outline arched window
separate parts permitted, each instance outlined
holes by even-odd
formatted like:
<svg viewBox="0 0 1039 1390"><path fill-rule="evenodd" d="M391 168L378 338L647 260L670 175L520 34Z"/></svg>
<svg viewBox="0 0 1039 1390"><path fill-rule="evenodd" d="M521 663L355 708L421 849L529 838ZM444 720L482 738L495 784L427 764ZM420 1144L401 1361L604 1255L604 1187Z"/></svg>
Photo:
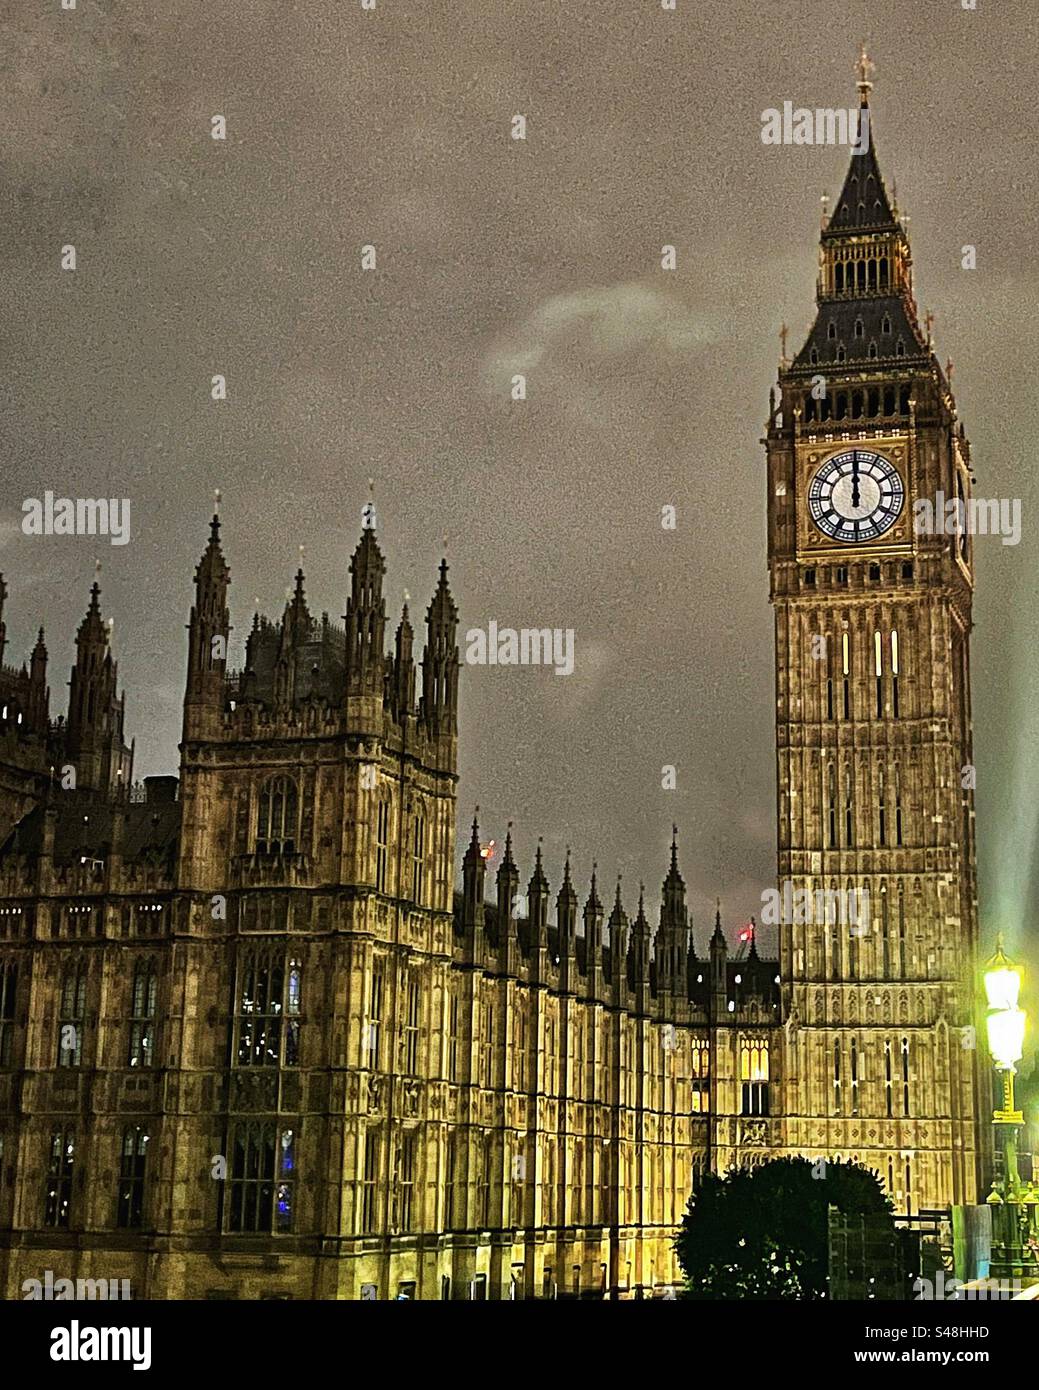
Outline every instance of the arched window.
<svg viewBox="0 0 1039 1390"><path fill-rule="evenodd" d="M376 820L376 843L375 886L378 891L385 891L387 883L390 811L390 803L388 798L383 798L377 803Z"/></svg>
<svg viewBox="0 0 1039 1390"><path fill-rule="evenodd" d="M421 905L423 900L424 886L426 824L424 815L419 814L414 818L413 829L412 854L412 900L417 905Z"/></svg>
<svg viewBox="0 0 1039 1390"><path fill-rule="evenodd" d="M118 1197L117 1226L121 1229L140 1229L142 1225L147 1155L147 1149L150 1136L142 1126L128 1126L123 1132L120 1156L120 1167Z"/></svg>
<svg viewBox="0 0 1039 1390"><path fill-rule="evenodd" d="M769 1044L766 1038L742 1039L740 1047L741 1113L745 1116L767 1116L769 1112Z"/></svg>
<svg viewBox="0 0 1039 1390"><path fill-rule="evenodd" d="M58 1052L58 1067L77 1067L81 1064L84 1021L85 1017L86 967L82 964L74 964L67 967L62 981L60 1002Z"/></svg>
<svg viewBox="0 0 1039 1390"><path fill-rule="evenodd" d="M850 1072L851 1094L851 1115L858 1115L859 1058L857 1040L852 1038L850 1044Z"/></svg>
<svg viewBox="0 0 1039 1390"><path fill-rule="evenodd" d="M142 1068L151 1067L154 1063L154 1034L157 986L157 976L154 964L150 959L138 963L134 971L132 985L128 1066Z"/></svg>
<svg viewBox="0 0 1039 1390"><path fill-rule="evenodd" d="M835 340L837 336L836 325L832 320L828 325L827 333L828 339Z"/></svg>
<svg viewBox="0 0 1039 1390"><path fill-rule="evenodd" d="M228 1229L233 1232L287 1233L292 1231L295 1166L295 1132L272 1121L240 1121L233 1126L230 1141L229 1206Z"/></svg>
<svg viewBox="0 0 1039 1390"><path fill-rule="evenodd" d="M854 326L854 336L861 339L864 335L864 326L863 321L861 319L856 319Z"/></svg>
<svg viewBox="0 0 1039 1390"><path fill-rule="evenodd" d="M298 823L298 794L295 781L289 777L281 775L270 778L261 788L257 826L256 853L276 855L295 853Z"/></svg>
<svg viewBox="0 0 1039 1390"><path fill-rule="evenodd" d="M901 1052L903 1095L903 1114L908 1117L911 1113L910 1088L910 1062L909 1041L908 1037L903 1037L901 1041Z"/></svg>
<svg viewBox="0 0 1039 1390"><path fill-rule="evenodd" d="M293 1066L298 1064L301 1003L301 964L296 958L286 962L279 952L272 950L248 950L241 955L238 966L235 1003L236 1059L237 1066Z"/></svg>
<svg viewBox="0 0 1039 1390"><path fill-rule="evenodd" d="M17 993L18 967L15 961L0 962L0 1067L6 1068L12 1065L14 1031L15 1027L15 1008Z"/></svg>

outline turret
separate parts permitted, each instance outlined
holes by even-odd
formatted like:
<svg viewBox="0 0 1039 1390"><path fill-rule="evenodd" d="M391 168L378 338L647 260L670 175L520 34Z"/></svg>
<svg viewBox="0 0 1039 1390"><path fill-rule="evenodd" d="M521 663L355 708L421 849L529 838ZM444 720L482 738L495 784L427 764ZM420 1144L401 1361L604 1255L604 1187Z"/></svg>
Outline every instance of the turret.
<svg viewBox="0 0 1039 1390"><path fill-rule="evenodd" d="M41 626L30 658L29 679L29 707L27 713L28 722L31 729L42 736L46 735L49 722L49 689L46 676L48 655L44 640L44 630Z"/></svg>
<svg viewBox="0 0 1039 1390"><path fill-rule="evenodd" d="M412 651L414 633L410 622L408 605L405 601L396 633L392 677L392 706L397 722L402 722L413 712L415 703L415 668Z"/></svg>
<svg viewBox="0 0 1039 1390"><path fill-rule="evenodd" d="M183 726L184 742L217 734L224 706L227 653L230 630L230 617L227 601L230 573L221 550L219 516L214 514L210 526L210 539L195 571L195 598L188 625L189 643Z"/></svg>
<svg viewBox="0 0 1039 1390"><path fill-rule="evenodd" d="M348 697L382 697L384 693L384 666L385 601L382 592L385 565L373 528L364 528L351 561L351 593L344 618L346 625L346 692Z"/></svg>
<svg viewBox="0 0 1039 1390"><path fill-rule="evenodd" d="M685 896L686 888L678 867L677 848L677 826L673 826L673 832L669 870L662 884L662 900L656 946L658 988L685 995L686 986L689 927Z"/></svg>
<svg viewBox="0 0 1039 1390"><path fill-rule="evenodd" d="M598 985L598 975L601 968L602 946L603 907L597 893L597 866L594 862L589 892L583 911L585 946L585 972L587 979L589 997L595 997Z"/></svg>
<svg viewBox="0 0 1039 1390"><path fill-rule="evenodd" d="M497 896L497 946L499 959L503 972L507 974L514 973L518 966L518 948L514 907L519 881L519 873L512 856L511 822L507 831L503 857L496 876Z"/></svg>
<svg viewBox="0 0 1039 1390"><path fill-rule="evenodd" d="M621 899L622 879L618 874L614 904L608 922L610 957L610 979L613 999L616 1004L621 1001L627 977L627 957L628 923Z"/></svg>
<svg viewBox="0 0 1039 1390"><path fill-rule="evenodd" d="M571 880L570 850L566 850L563 879L556 901L556 916L560 972L560 987L564 992L572 987L576 945L577 897Z"/></svg>
<svg viewBox="0 0 1039 1390"><path fill-rule="evenodd" d="M108 631L101 617L99 584L95 581L91 589L89 606L76 635L76 661L71 674L65 755L75 770L77 788L108 794L120 787L128 788L132 770L132 753L123 743L124 698L117 696L117 666L112 657Z"/></svg>
<svg viewBox="0 0 1039 1390"><path fill-rule="evenodd" d="M709 961L711 993L711 1016L721 1021L727 1014L727 963L728 949L721 923L720 900L717 905L715 927L709 944Z"/></svg>
<svg viewBox="0 0 1039 1390"><path fill-rule="evenodd" d="M648 988L650 976L650 927L645 915L644 898L644 885L640 882L638 909L629 934L629 977L637 996Z"/></svg>
<svg viewBox="0 0 1039 1390"><path fill-rule="evenodd" d="M448 568L446 560L441 560L437 589L427 611L427 638L422 661L423 679L422 716L433 735L454 735L457 731L457 688L459 657L456 639L458 614L447 580Z"/></svg>
<svg viewBox="0 0 1039 1390"><path fill-rule="evenodd" d="M543 869L542 842L539 836L536 852L535 863L526 891L530 931L530 948L538 979L543 977L546 963L548 906L549 902L549 886Z"/></svg>
<svg viewBox="0 0 1039 1390"><path fill-rule="evenodd" d="M470 950L474 942L481 940L484 926L484 901L486 864L479 838L478 817L478 806L472 824L471 839L463 859L463 897L462 922L465 938Z"/></svg>

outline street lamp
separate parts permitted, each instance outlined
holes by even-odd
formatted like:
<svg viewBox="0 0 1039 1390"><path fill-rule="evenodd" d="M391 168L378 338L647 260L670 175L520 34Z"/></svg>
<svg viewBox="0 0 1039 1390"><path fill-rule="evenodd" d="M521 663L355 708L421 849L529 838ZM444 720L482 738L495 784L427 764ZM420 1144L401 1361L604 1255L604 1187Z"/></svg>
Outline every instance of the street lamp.
<svg viewBox="0 0 1039 1390"><path fill-rule="evenodd" d="M989 1048L994 1065L1002 1080L1002 1104L992 1115L998 1143L1006 1158L1001 1179L995 1180L988 1201L992 1206L993 1231L991 1273L997 1277L1019 1278L1035 1273L1035 1265L1025 1250L1030 1228L1034 1226L1036 1193L1029 1186L1021 1182L1017 1162L1017 1130L1023 1123L1023 1114L1015 1108L1014 1083L1016 1063L1022 1059L1026 1016L1018 1004L1022 971L1005 956L1001 935L995 953L985 966L984 977L987 1007L986 1024Z"/></svg>

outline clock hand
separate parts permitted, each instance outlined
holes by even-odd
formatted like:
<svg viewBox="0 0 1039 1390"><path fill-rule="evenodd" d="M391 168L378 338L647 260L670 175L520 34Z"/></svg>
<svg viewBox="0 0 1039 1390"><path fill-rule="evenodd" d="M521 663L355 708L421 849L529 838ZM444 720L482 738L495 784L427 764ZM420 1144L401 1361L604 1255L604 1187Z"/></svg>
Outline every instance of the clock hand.
<svg viewBox="0 0 1039 1390"><path fill-rule="evenodd" d="M852 477L852 506L857 509L860 504L859 477L859 468L857 450L853 454Z"/></svg>

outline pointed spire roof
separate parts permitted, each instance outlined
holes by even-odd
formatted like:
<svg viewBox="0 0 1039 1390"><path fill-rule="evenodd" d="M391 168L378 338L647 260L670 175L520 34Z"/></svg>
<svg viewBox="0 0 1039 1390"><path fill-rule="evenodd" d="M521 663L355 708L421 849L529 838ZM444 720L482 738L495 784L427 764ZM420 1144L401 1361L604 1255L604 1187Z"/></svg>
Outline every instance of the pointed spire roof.
<svg viewBox="0 0 1039 1390"><path fill-rule="evenodd" d="M720 898L716 900L716 910L715 927L711 939L711 947L727 950L727 942L721 925L720 902Z"/></svg>
<svg viewBox="0 0 1039 1390"><path fill-rule="evenodd" d="M362 531L351 560L350 571L354 581L353 588L355 594L369 586L374 597L381 587L381 580L386 571L385 563L377 539L374 527L365 526Z"/></svg>
<svg viewBox="0 0 1039 1390"><path fill-rule="evenodd" d="M597 888L597 862L593 861L592 872L589 893L585 906L586 912L592 911L597 912L602 912L602 904L598 897Z"/></svg>
<svg viewBox="0 0 1039 1390"><path fill-rule="evenodd" d="M478 816L480 807L476 805L474 812L470 841L464 857L464 864L473 864L483 859L482 848L479 835Z"/></svg>
<svg viewBox="0 0 1039 1390"><path fill-rule="evenodd" d="M536 851L535 864L528 885L528 896L537 893L547 895L549 885L543 869L542 839L539 835Z"/></svg>
<svg viewBox="0 0 1039 1390"><path fill-rule="evenodd" d="M90 590L90 598L87 611L77 631L76 642L78 646L85 643L103 646L108 645L108 631L102 619L99 601L100 588L96 578Z"/></svg>
<svg viewBox="0 0 1039 1390"><path fill-rule="evenodd" d="M557 904L565 902L576 908L577 901L576 894L573 886L571 874L570 846L566 846L563 878L557 898Z"/></svg>
<svg viewBox="0 0 1039 1390"><path fill-rule="evenodd" d="M448 579L448 564L445 556L440 562L437 586L427 611L427 624L434 626L450 626L457 623L458 611L452 596Z"/></svg>
<svg viewBox="0 0 1039 1390"><path fill-rule="evenodd" d="M685 884L679 871L678 862L677 839L678 829L677 824L673 824L673 830L670 854L670 863L668 872L664 882L665 891L670 887L676 887L685 890Z"/></svg>
<svg viewBox="0 0 1039 1390"><path fill-rule="evenodd" d="M648 933L649 925L645 915L645 908L644 899L645 887L644 883L640 881L639 888L639 895L637 912L632 924L633 930L643 933Z"/></svg>
<svg viewBox="0 0 1039 1390"><path fill-rule="evenodd" d="M869 99L873 66L863 46L857 65L859 98L858 131L848 133L857 135L844 185L825 230L824 237L865 231L893 230L899 225L879 167Z"/></svg>

